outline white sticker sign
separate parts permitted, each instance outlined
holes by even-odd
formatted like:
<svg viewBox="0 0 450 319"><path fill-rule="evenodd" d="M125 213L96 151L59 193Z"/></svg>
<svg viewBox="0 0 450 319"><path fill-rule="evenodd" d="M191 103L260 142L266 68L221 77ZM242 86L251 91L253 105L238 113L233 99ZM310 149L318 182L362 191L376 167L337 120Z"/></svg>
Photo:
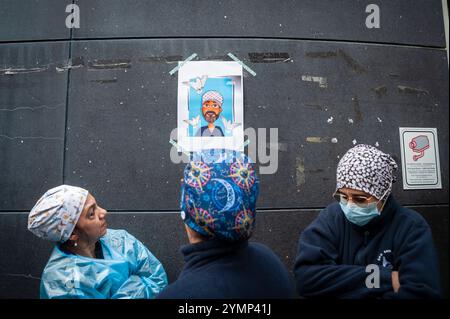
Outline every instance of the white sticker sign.
<svg viewBox="0 0 450 319"><path fill-rule="evenodd" d="M399 127L402 163L403 189L442 189L439 155L439 148L436 128L405 128Z"/></svg>

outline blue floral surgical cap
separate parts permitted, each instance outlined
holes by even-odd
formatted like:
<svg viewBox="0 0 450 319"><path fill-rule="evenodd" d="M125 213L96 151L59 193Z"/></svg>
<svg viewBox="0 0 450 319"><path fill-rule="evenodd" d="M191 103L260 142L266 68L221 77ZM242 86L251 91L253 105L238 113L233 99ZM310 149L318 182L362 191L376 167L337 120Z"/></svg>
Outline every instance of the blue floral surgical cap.
<svg viewBox="0 0 450 319"><path fill-rule="evenodd" d="M223 240L236 241L248 239L252 234L255 224L256 209L255 205L258 197L259 189L259 180L253 164L246 155L239 152L224 150L209 150L194 154L192 160L185 168L182 188L181 207L181 215L184 221L190 228L204 236Z"/></svg>

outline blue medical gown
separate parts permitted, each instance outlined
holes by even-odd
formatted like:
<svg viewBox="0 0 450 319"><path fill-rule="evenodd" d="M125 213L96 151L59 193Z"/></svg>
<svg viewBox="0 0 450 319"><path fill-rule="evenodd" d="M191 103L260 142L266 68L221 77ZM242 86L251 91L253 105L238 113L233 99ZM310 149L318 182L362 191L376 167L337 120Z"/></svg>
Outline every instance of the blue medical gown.
<svg viewBox="0 0 450 319"><path fill-rule="evenodd" d="M161 263L141 242L124 230L116 230L108 229L106 234L100 238L104 259L91 258L64 253L58 246L55 247L43 272L40 289L40 297L44 299L61 298L113 298L153 298L167 286L167 276Z"/></svg>

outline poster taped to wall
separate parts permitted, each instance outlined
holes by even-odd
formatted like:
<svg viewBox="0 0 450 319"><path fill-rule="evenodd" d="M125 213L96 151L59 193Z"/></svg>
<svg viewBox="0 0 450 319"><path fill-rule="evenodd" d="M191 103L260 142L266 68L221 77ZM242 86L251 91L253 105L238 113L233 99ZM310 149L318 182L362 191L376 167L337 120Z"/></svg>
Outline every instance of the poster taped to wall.
<svg viewBox="0 0 450 319"><path fill-rule="evenodd" d="M240 151L244 150L243 115L243 94L242 67L239 63L232 61L193 61L185 63L180 69L178 76L178 145L185 151L194 152L206 149L221 148Z"/></svg>

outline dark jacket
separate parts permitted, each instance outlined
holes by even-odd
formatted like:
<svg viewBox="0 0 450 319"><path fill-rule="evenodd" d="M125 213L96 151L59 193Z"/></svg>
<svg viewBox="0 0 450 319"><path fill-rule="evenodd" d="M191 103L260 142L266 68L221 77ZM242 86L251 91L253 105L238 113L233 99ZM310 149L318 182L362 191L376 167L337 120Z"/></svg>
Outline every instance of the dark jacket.
<svg viewBox="0 0 450 319"><path fill-rule="evenodd" d="M258 243L246 241L232 244L215 240L209 240L200 243L183 246L181 250L185 260L185 265L178 279L163 290L158 298L182 299L187 298L192 299L199 298L203 299L212 298L216 299L273 298L292 298L295 293L294 286L289 277L288 271L277 256L267 247Z"/></svg>
<svg viewBox="0 0 450 319"><path fill-rule="evenodd" d="M323 210L315 221L301 234L299 243L298 254L295 264L295 274L298 293L305 297L368 298L436 298L440 297L438 264L430 228L422 216L413 210L400 206L391 194L380 216L376 217L363 227L357 226L347 220L338 203L333 203ZM365 269L370 264L375 264L379 266L379 288L367 288L366 281L367 277L375 274L374 269ZM400 290L397 294L393 292L391 275L392 271L399 271ZM371 276L368 282L376 283Z"/></svg>

